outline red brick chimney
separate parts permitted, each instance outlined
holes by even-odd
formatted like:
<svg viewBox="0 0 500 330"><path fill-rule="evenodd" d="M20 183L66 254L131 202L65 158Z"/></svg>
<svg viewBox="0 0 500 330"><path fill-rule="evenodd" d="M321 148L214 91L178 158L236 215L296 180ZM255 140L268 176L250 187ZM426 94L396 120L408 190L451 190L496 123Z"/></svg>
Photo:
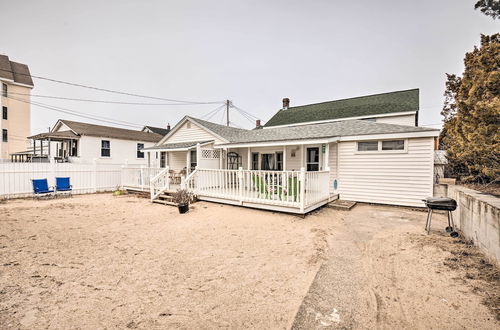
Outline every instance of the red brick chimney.
<svg viewBox="0 0 500 330"><path fill-rule="evenodd" d="M256 120L256 128L261 128L261 120L257 119L259 120Z"/></svg>
<svg viewBox="0 0 500 330"><path fill-rule="evenodd" d="M283 101L283 109L285 110L289 108L290 103L290 99L288 98L283 98L282 103Z"/></svg>

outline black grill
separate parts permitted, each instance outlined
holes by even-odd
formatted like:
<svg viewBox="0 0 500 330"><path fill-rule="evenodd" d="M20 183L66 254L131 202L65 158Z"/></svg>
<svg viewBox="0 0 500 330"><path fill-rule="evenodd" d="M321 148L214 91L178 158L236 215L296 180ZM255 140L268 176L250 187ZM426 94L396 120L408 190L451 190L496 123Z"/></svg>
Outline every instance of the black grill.
<svg viewBox="0 0 500 330"><path fill-rule="evenodd" d="M452 211L456 210L457 204L454 199L441 197L437 198L433 198L429 197L429 198L423 200L425 204L428 209L428 214L425 228L428 234L430 232L432 215L433 210L440 210L447 211L448 215L448 225L445 230L450 233L450 237L458 237L458 233L454 229L454 224L453 220Z"/></svg>
<svg viewBox="0 0 500 330"><path fill-rule="evenodd" d="M441 197L437 198L428 198L424 200L423 199L428 209L438 210L453 211L457 208L457 204L455 200L450 198L446 198Z"/></svg>

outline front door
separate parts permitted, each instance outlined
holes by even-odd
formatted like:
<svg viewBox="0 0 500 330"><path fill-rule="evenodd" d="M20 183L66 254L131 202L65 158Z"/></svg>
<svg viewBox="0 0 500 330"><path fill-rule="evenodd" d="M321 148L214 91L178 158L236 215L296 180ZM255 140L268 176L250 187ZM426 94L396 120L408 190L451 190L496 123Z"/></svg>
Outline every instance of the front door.
<svg viewBox="0 0 500 330"><path fill-rule="evenodd" d="M307 171L319 171L319 147L314 147L312 148L307 148L307 150L306 167Z"/></svg>

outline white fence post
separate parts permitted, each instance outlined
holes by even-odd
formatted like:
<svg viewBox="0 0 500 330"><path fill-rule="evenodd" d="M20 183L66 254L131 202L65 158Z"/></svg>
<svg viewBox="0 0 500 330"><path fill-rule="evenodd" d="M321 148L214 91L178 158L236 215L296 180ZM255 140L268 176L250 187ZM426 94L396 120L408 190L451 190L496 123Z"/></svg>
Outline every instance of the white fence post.
<svg viewBox="0 0 500 330"><path fill-rule="evenodd" d="M145 181L144 176L144 167L142 164L140 167L140 183L141 191L144 191L144 185Z"/></svg>
<svg viewBox="0 0 500 330"><path fill-rule="evenodd" d="M303 166L300 170L300 181L299 179L300 185L300 210L303 214L305 207L305 194L306 176L305 169Z"/></svg>
<svg viewBox="0 0 500 330"><path fill-rule="evenodd" d="M97 160L98 159L94 158L92 164L92 170L91 174L92 182L92 190L94 193L97 192Z"/></svg>
<svg viewBox="0 0 500 330"><path fill-rule="evenodd" d="M121 173L120 184L121 190L124 190L125 174L125 165L121 165Z"/></svg>
<svg viewBox="0 0 500 330"><path fill-rule="evenodd" d="M49 157L50 167L49 172L50 177L49 186L52 181L55 189L56 183L56 178L55 180L56 174L55 175L56 169L56 165L55 160L53 157Z"/></svg>
<svg viewBox="0 0 500 330"><path fill-rule="evenodd" d="M241 167L239 167L238 171L238 175L239 193L239 202L241 206L243 203L243 168Z"/></svg>

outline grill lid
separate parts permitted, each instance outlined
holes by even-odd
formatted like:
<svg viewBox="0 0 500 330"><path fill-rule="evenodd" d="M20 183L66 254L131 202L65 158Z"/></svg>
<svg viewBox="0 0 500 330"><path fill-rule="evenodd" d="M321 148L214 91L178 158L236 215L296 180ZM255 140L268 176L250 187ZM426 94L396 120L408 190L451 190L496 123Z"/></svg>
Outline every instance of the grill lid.
<svg viewBox="0 0 500 330"><path fill-rule="evenodd" d="M455 200L451 198L441 197L430 197L423 200L428 208L446 210L450 210L452 211L456 209L457 205L456 201Z"/></svg>

